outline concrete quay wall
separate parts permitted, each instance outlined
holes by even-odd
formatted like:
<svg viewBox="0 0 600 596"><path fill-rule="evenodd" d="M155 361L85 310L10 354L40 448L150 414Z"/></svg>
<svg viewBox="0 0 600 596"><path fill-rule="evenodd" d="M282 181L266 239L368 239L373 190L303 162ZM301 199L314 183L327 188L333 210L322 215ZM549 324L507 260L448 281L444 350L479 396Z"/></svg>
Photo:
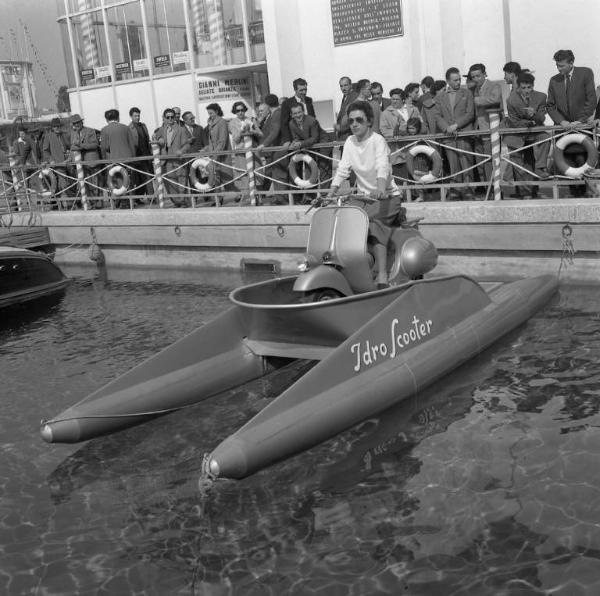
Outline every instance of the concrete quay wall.
<svg viewBox="0 0 600 596"><path fill-rule="evenodd" d="M102 250L108 267L135 266L225 270L239 270L243 268L274 269L284 274L294 272L298 259L303 253L312 211L306 215L306 207L232 207L189 209L154 209L47 212L36 214L34 225L47 226L58 264L90 265L90 245L96 242ZM600 283L600 199L581 199L481 202L411 203L407 205L408 218L423 217L420 227L422 234L437 245L440 255L439 271L445 273L459 272L481 278L509 278L561 271L561 280L566 283ZM575 253L570 254L569 239Z"/></svg>

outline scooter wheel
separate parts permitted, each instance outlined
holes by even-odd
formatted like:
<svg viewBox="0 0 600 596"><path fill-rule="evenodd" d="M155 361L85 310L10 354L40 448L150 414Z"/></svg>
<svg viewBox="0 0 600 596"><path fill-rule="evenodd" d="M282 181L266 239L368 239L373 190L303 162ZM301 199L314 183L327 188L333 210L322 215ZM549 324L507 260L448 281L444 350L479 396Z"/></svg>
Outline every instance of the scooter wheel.
<svg viewBox="0 0 600 596"><path fill-rule="evenodd" d="M305 303L309 303L325 301L331 300L343 297L341 293L333 289L327 288L310 291L305 293L302 301Z"/></svg>

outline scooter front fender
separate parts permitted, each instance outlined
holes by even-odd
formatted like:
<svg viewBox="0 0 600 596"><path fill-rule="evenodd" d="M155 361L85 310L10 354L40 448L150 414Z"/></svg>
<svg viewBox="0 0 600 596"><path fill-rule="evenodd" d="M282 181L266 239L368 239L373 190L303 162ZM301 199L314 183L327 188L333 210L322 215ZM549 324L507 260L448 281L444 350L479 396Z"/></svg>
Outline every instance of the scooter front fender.
<svg viewBox="0 0 600 596"><path fill-rule="evenodd" d="M339 270L332 266L326 265L320 265L315 268L300 274L294 283L293 290L299 292L308 292L324 288L328 288L336 290L344 296L349 296L354 294L345 277Z"/></svg>

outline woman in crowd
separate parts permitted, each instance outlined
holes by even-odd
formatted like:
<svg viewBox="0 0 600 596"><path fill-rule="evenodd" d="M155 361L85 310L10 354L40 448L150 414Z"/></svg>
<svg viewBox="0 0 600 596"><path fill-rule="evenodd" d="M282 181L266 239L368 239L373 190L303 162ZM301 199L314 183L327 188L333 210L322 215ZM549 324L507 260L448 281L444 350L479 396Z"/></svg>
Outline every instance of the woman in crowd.
<svg viewBox="0 0 600 596"><path fill-rule="evenodd" d="M240 153L235 153L233 164L239 170L246 171L245 140L249 135L252 139L252 146L258 146L258 140L262 138L263 134L255 120L247 117L248 108L243 101L236 101L232 107L232 113L236 116L229 121L229 131L231 135L234 150L240 150ZM236 181L236 187L240 193L247 193L248 189L248 179L246 175ZM241 172L236 170L234 173L234 177L240 176Z"/></svg>
<svg viewBox="0 0 600 596"><path fill-rule="evenodd" d="M206 128L207 146L208 152L213 153L212 158L220 164L228 164L230 160L228 155L214 155L215 152L227 151L231 150L231 146L227 121L223 117L223 111L218 103L212 103L207 106L208 119ZM229 177L228 169L218 165L214 169L214 184L218 191L222 192L225 188L219 188Z"/></svg>

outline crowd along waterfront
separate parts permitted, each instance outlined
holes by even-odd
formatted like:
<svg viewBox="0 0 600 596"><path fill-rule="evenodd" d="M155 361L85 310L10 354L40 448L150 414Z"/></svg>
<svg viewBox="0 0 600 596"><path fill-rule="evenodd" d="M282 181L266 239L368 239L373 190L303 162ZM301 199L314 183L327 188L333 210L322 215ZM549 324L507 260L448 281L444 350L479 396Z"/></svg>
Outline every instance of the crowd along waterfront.
<svg viewBox="0 0 600 596"><path fill-rule="evenodd" d="M600 331L595 288L563 286L553 302L485 353L411 401L384 413L309 451L247 479L197 486L203 454L264 406L311 366L305 361L183 411L81 446L47 445L38 436L39 421L46 413L66 406L221 312L227 305L227 292L242 283L240 275L117 269L110 281L77 279L63 300L52 307L0 320L0 372L4 385L0 487L0 592L10 595L123 594L375 594L494 594L519 591L534 594L595 594L600 587L600 533L597 527L600 477L594 464L600 444L596 362L600 355Z"/></svg>

